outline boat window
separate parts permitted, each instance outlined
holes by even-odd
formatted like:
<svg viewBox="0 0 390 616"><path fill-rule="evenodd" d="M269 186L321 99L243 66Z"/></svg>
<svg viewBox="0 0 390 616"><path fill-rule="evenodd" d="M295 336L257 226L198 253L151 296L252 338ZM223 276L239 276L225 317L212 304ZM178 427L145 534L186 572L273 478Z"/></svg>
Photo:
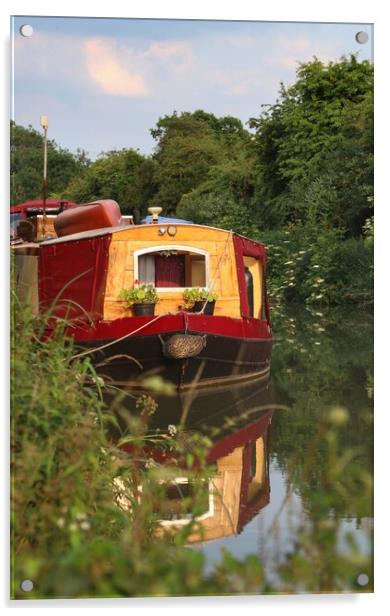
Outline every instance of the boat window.
<svg viewBox="0 0 390 616"><path fill-rule="evenodd" d="M185 250L178 248L169 248L171 249L149 251L143 254L135 255L135 277L141 283L152 283L158 288L162 289L196 287L207 287L207 255L189 250Z"/></svg>
<svg viewBox="0 0 390 616"><path fill-rule="evenodd" d="M253 280L253 276L248 267L245 267L245 275L247 295L248 300L249 316L252 317L254 316L254 293Z"/></svg>
<svg viewBox="0 0 390 616"><path fill-rule="evenodd" d="M264 296L264 291L263 287L264 283L263 269L261 260L253 257L244 256L244 261L246 284L247 297L249 312L249 316L250 316L260 319L265 319L264 312L265 307Z"/></svg>
<svg viewBox="0 0 390 616"><path fill-rule="evenodd" d="M167 482L164 486L164 493L154 507L154 511L158 516L161 523L165 526L187 523L192 519L194 502L196 502L197 514L196 519L201 520L207 518L213 515L214 508L212 491L208 482L204 481L196 485L189 478L177 478L171 482Z"/></svg>

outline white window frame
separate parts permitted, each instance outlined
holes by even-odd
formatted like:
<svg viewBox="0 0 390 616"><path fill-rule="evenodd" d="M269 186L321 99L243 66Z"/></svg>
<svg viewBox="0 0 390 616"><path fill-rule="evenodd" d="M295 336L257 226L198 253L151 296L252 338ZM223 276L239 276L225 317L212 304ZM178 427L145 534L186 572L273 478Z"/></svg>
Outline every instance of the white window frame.
<svg viewBox="0 0 390 616"><path fill-rule="evenodd" d="M214 506L214 489L213 482L211 479L208 483L209 497L209 507L207 511L203 514L194 518L191 514L187 514L185 517L179 518L172 520L160 519L158 520L161 525L166 527L175 526L183 526L188 525L191 521L193 519L197 521L202 521L214 516L215 509ZM188 484L191 478L182 476L184 477L178 477L173 479L172 483L179 485ZM160 481L161 484L165 483L164 481Z"/></svg>
<svg viewBox="0 0 390 616"><path fill-rule="evenodd" d="M210 256L208 251L198 248L187 246L172 244L166 244L162 245L154 246L134 251L133 255L134 263L134 280L139 280L139 269L138 258L143 255L153 253L172 250L178 250L201 255L205 257L205 287L203 288L209 289L210 276L209 275L209 268ZM182 292L186 289L192 287L156 287L157 290L163 292Z"/></svg>

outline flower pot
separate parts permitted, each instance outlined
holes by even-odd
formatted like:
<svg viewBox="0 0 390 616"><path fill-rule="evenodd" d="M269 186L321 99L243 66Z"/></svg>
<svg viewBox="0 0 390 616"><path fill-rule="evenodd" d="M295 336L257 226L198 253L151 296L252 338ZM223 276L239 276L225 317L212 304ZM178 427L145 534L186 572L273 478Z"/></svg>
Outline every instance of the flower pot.
<svg viewBox="0 0 390 616"><path fill-rule="evenodd" d="M199 300L201 301L196 301L191 309L191 312L200 312L203 310L203 315L204 314L209 315L213 315L214 311L215 303L215 301L207 301ZM205 306L204 310L203 308Z"/></svg>
<svg viewBox="0 0 390 616"><path fill-rule="evenodd" d="M135 303L132 307L134 316L154 316L155 310L155 303Z"/></svg>

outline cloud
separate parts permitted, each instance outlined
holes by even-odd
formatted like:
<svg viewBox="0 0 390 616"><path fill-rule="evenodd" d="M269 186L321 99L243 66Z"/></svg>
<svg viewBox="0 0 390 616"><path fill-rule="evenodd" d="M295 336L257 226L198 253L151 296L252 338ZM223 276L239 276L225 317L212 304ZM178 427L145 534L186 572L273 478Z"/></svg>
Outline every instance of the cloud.
<svg viewBox="0 0 390 616"><path fill-rule="evenodd" d="M117 47L111 42L107 40L98 38L90 38L85 41L83 45L87 70L89 77L93 81L107 94L116 96L135 97L146 97L149 93L144 77L140 72L137 72L127 66L126 57L128 55L127 50ZM123 54L124 58L118 57Z"/></svg>
<svg viewBox="0 0 390 616"><path fill-rule="evenodd" d="M193 65L193 58L192 45L186 41L170 40L172 41L153 41L142 55L143 58L152 65L161 65L159 66L169 65L172 70L178 74L186 72L192 69Z"/></svg>
<svg viewBox="0 0 390 616"><path fill-rule="evenodd" d="M331 39L321 40L317 40L313 37L309 37L305 35L301 35L293 37L284 35L276 37L272 42L269 52L264 57L264 64L270 65L291 71L295 71L298 67L299 62L308 62L315 56L324 62L338 59L341 53L340 42Z"/></svg>

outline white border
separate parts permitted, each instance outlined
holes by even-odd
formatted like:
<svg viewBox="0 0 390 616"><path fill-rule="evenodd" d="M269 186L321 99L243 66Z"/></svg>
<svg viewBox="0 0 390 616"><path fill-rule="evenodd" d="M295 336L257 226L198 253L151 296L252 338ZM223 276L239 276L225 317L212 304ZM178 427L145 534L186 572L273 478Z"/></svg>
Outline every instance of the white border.
<svg viewBox="0 0 390 616"><path fill-rule="evenodd" d="M363 616L367 616L367 609L380 611L389 602L387 554L386 549L389 539L386 453L389 435L387 355L389 346L386 339L388 328L387 270L388 264L387 244L390 225L388 202L388 145L390 141L388 122L388 35L389 25L387 4L379 0L344 2L337 0L314 2L310 0L281 0L269 3L247 0L231 3L213 3L208 0L198 0L194 3L171 0L145 0L141 3L129 3L122 0L111 0L109 5L87 2L83 0L69 0L65 3L46 0L5 0L1 6L2 59L4 94L0 99L3 104L3 143L1 165L3 202L5 206L9 199L9 120L10 116L9 95L9 18L10 14L27 15L97 16L158 18L245 19L249 20L346 22L375 23L376 152L375 157L376 178L375 182L376 208L376 329L376 408L378 412L375 445L375 478L376 488L375 507L376 549L375 594L262 596L248 597L188 597L153 599L59 600L26 602L19 601L9 602L9 551L4 549L1 561L1 603L5 609L25 610L41 615L42 608L94 614L96 609L131 609L131 614L147 614L151 607L171 616L173 612L198 615L199 609L210 613L222 608L225 614L235 614L237 609L244 608L247 615L258 615L260 609L266 609L269 616L276 614L285 615L287 609L289 615L324 614ZM3 545L8 546L8 477L2 484L2 511ZM8 245L6 224L4 225L3 264L4 292L8 295ZM6 343L3 347L1 391L8 392L7 351ZM5 341L8 337L8 304L1 302ZM9 451L9 428L3 431L3 451ZM8 460L5 455L5 473L8 474ZM3 409L7 409L8 401L6 392Z"/></svg>

